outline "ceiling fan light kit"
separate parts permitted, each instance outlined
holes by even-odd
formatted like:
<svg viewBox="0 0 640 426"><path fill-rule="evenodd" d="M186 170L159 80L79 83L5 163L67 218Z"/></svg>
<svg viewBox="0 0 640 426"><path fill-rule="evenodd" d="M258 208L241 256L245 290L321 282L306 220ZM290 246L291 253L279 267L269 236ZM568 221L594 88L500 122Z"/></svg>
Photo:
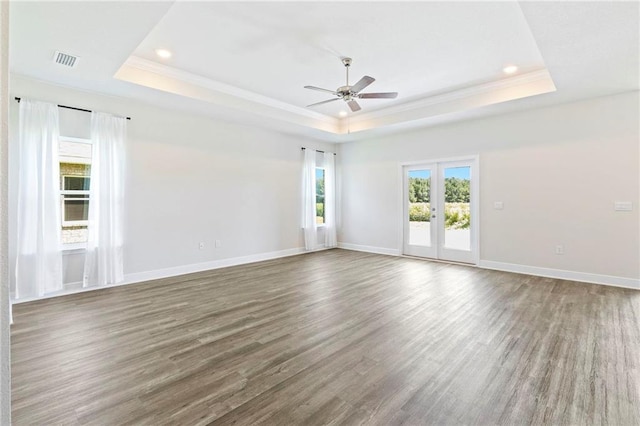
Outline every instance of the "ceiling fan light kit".
<svg viewBox="0 0 640 426"><path fill-rule="evenodd" d="M346 102L352 112L362 110L356 99L393 99L397 97L398 92L370 93L361 93L359 92L375 81L374 77L366 76L362 77L359 81L352 86L349 83L349 68L352 62L351 58L345 57L341 59L346 71L346 84L339 87L334 91L313 86L304 86L304 88L319 91L330 93L337 97L332 99L327 100L308 105L307 107L315 106L335 101L341 99Z"/></svg>

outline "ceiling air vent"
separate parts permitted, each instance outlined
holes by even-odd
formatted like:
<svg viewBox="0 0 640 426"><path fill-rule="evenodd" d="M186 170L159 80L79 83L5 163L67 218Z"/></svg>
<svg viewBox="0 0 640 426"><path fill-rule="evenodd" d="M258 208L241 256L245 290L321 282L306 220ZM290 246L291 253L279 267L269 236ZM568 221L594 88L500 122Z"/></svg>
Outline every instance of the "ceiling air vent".
<svg viewBox="0 0 640 426"><path fill-rule="evenodd" d="M54 62L58 64L70 67L75 67L79 58L79 57L71 55L58 51L56 51L54 57Z"/></svg>

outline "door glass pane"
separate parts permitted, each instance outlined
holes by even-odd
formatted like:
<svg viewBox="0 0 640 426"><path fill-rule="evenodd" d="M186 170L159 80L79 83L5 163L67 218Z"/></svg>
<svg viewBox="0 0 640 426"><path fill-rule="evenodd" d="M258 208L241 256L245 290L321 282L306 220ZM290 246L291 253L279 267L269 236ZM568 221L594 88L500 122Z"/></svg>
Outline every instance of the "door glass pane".
<svg viewBox="0 0 640 426"><path fill-rule="evenodd" d="M470 230L470 166L463 167L453 167L444 169L445 211L445 223L444 246L449 249L453 249L471 251Z"/></svg>
<svg viewBox="0 0 640 426"><path fill-rule="evenodd" d="M431 246L430 208L431 180L431 170L412 170L408 172L408 195L409 245Z"/></svg>

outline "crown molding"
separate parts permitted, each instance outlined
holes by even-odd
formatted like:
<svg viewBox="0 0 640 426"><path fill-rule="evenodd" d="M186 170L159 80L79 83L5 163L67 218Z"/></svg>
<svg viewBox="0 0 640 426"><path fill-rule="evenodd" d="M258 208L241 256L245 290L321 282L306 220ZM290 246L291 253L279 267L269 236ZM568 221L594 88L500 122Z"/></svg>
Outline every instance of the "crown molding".
<svg viewBox="0 0 640 426"><path fill-rule="evenodd" d="M335 118L233 86L172 67L134 56L130 56L117 72L115 78L160 90L167 91L183 96L210 102L216 102L252 112L281 119L305 126L317 128L337 135L339 126L339 120ZM284 117L281 113L285 113Z"/></svg>
<svg viewBox="0 0 640 426"><path fill-rule="evenodd" d="M521 75L476 85L432 96L427 96L417 100L358 115L352 116L346 123L341 121L341 134L352 133L384 127L395 126L412 122L436 122L439 117L467 111L499 103L555 91L556 87L549 73L545 68Z"/></svg>
<svg viewBox="0 0 640 426"><path fill-rule="evenodd" d="M185 82L230 95L253 102L284 110L293 113L314 119L336 124L337 119L320 113L303 108L246 90L201 76L169 66L161 64L135 56L131 56L124 64L128 66L179 80Z"/></svg>
<svg viewBox="0 0 640 426"><path fill-rule="evenodd" d="M533 83L550 81L551 77L546 69L540 69L524 74L489 82L466 87L460 89L434 95L428 95L419 99L373 111L372 112L359 114L351 118L351 123L355 122L369 120L402 113L435 105L461 100L483 94L494 92L500 90L510 89Z"/></svg>
<svg viewBox="0 0 640 426"><path fill-rule="evenodd" d="M395 127L413 122L437 121L439 116L448 115L507 101L555 91L555 86L547 69L540 69L516 76L466 87L444 93L426 96L419 99L365 113L361 113L340 119L332 117L185 71L131 55L114 76L125 81L226 107L234 108L273 120L278 120L321 131L339 137L358 132L383 128Z"/></svg>

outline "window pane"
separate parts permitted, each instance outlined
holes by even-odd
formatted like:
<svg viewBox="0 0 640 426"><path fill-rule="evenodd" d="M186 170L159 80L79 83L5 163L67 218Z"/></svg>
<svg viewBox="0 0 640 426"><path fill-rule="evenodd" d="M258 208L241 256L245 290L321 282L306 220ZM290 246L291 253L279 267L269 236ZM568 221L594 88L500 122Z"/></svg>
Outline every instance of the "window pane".
<svg viewBox="0 0 640 426"><path fill-rule="evenodd" d="M67 191L61 195L62 205L62 244L83 243L87 241L88 199L91 169L91 153L92 147L90 143L82 143L66 140L61 136L60 147L60 190Z"/></svg>
<svg viewBox="0 0 640 426"><path fill-rule="evenodd" d="M317 168L316 171L316 224L325 224L324 217L324 176L325 171L321 168Z"/></svg>
<svg viewBox="0 0 640 426"><path fill-rule="evenodd" d="M431 246L431 232L430 219L431 215L430 208L430 198L431 170L413 170L409 172L408 192L409 204L408 208L409 216L409 245Z"/></svg>
<svg viewBox="0 0 640 426"><path fill-rule="evenodd" d="M88 196L64 196L63 208L63 219L65 222L80 221L84 221L88 220L88 209L89 203Z"/></svg>
<svg viewBox="0 0 640 426"><path fill-rule="evenodd" d="M459 250L471 250L470 231L470 167L464 167L444 168L445 186L445 224L444 247Z"/></svg>
<svg viewBox="0 0 640 426"><path fill-rule="evenodd" d="M90 190L90 178L87 176L63 176L63 190Z"/></svg>

